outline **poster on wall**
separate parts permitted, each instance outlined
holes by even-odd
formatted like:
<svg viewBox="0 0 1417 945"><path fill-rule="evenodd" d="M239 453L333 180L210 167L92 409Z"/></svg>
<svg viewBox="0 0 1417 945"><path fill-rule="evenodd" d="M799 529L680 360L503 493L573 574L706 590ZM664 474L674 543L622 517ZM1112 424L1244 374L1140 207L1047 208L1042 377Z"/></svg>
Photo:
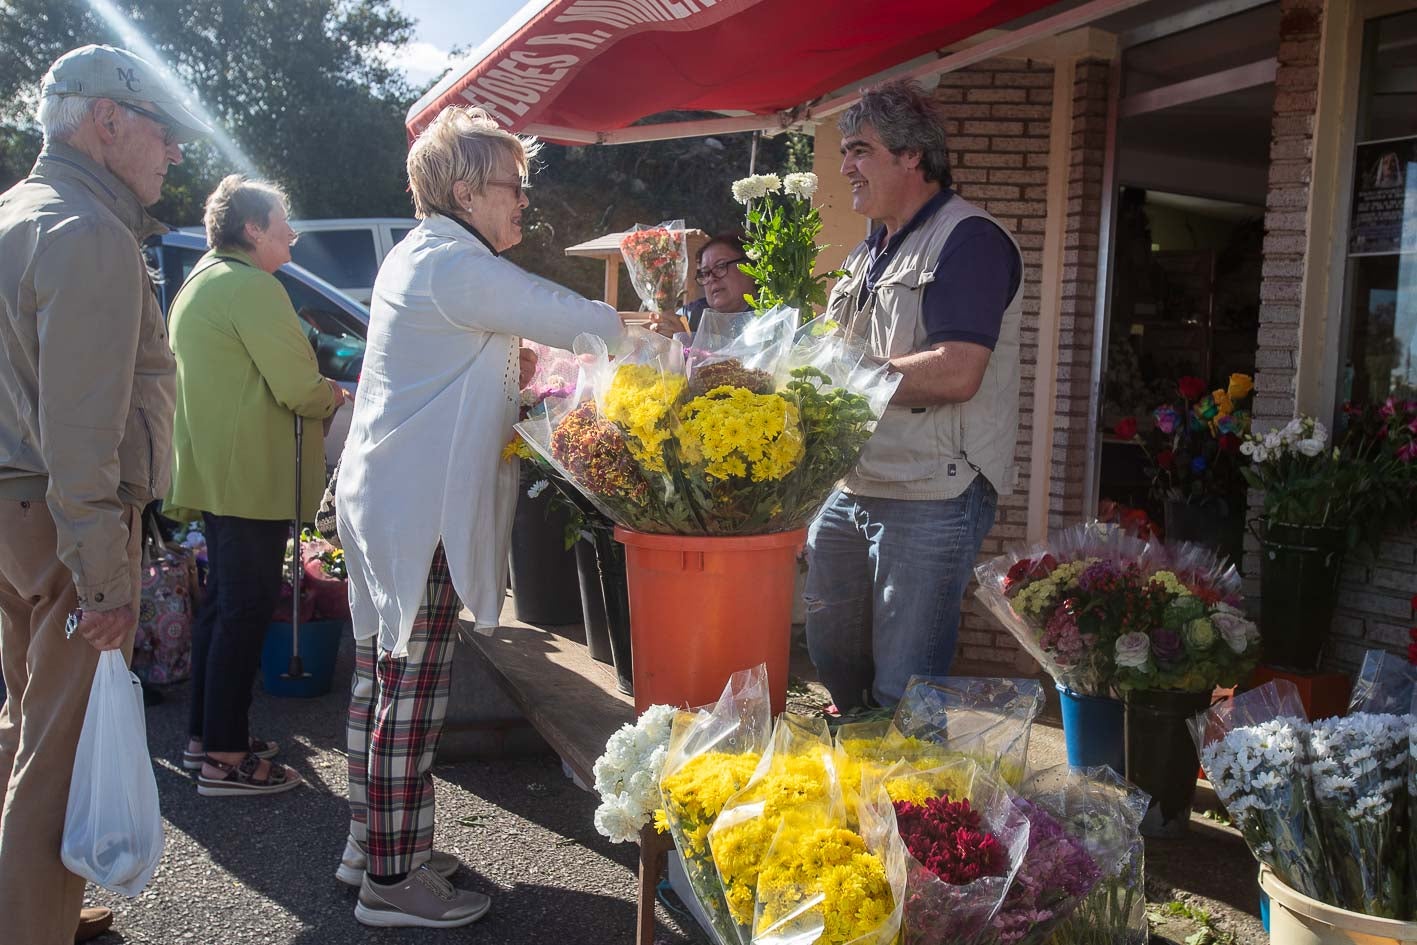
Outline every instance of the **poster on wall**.
<svg viewBox="0 0 1417 945"><path fill-rule="evenodd" d="M1359 144L1355 150L1355 180L1349 251L1349 255L1369 255L1417 252L1417 136Z"/></svg>

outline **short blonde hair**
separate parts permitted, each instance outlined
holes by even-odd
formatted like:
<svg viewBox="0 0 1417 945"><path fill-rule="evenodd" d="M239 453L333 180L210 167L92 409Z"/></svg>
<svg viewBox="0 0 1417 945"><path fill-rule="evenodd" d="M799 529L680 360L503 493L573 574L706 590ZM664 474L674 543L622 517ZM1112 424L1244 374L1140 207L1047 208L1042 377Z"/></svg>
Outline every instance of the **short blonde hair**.
<svg viewBox="0 0 1417 945"><path fill-rule="evenodd" d="M505 131L481 108L469 106L447 106L414 141L407 157L407 170L415 207L415 216L421 219L437 214L449 215L458 208L453 195L454 183L465 180L475 192L483 192L497 165L499 156L504 155L512 159L520 177L525 180L529 174L529 165L541 147L534 137L521 136Z"/></svg>
<svg viewBox="0 0 1417 945"><path fill-rule="evenodd" d="M239 174L225 176L207 199L204 206L204 223L209 246L215 250L250 249L250 243L245 234L246 223L254 223L263 230L269 225L271 213L278 208L288 212L289 202L286 193L277 185L264 181L250 180Z"/></svg>

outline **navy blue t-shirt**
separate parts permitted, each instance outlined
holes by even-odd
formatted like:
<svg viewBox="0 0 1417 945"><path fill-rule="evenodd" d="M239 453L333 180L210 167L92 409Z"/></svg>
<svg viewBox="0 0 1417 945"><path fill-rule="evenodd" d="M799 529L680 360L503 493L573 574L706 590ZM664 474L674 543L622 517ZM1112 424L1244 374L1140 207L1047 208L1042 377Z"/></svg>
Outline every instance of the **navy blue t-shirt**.
<svg viewBox="0 0 1417 945"><path fill-rule="evenodd" d="M927 346L950 341L970 342L993 349L998 340L1003 314L1022 280L1022 260L1013 243L999 226L985 218L973 217L960 222L943 245L936 265L934 281L926 286L921 306ZM953 190L945 189L929 201L891 239L883 252L880 247L886 229L880 226L868 239L872 259L864 291L871 291L903 240L954 196Z"/></svg>

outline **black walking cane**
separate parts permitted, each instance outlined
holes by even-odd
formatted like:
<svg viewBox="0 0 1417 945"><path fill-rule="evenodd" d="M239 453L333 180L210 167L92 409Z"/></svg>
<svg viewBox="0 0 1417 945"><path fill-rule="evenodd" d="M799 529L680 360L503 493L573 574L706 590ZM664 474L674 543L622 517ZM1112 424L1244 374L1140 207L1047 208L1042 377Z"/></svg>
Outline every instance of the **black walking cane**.
<svg viewBox="0 0 1417 945"><path fill-rule="evenodd" d="M292 584L293 594L291 618L292 628L292 652L287 672L282 675L281 679L297 679L308 678L310 674L304 672L302 659L300 655L300 627L301 581L303 574L303 551L301 543L301 503L303 460L303 418L297 413L294 418L295 442L295 509L292 523L294 555L292 570Z"/></svg>

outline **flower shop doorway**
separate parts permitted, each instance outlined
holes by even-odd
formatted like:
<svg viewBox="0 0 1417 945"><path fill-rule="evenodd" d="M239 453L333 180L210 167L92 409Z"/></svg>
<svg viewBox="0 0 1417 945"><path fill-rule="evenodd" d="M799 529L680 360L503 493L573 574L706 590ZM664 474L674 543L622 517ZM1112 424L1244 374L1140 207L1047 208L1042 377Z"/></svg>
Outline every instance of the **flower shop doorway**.
<svg viewBox="0 0 1417 945"><path fill-rule="evenodd" d="M1098 360L1103 372L1097 490L1099 514L1218 547L1239 563L1246 493L1237 462L1254 376L1260 300L1263 232L1279 29L1279 4L1264 4L1164 36L1145 26L1122 38L1111 172L1112 217L1102 245L1110 256L1111 281Z"/></svg>

